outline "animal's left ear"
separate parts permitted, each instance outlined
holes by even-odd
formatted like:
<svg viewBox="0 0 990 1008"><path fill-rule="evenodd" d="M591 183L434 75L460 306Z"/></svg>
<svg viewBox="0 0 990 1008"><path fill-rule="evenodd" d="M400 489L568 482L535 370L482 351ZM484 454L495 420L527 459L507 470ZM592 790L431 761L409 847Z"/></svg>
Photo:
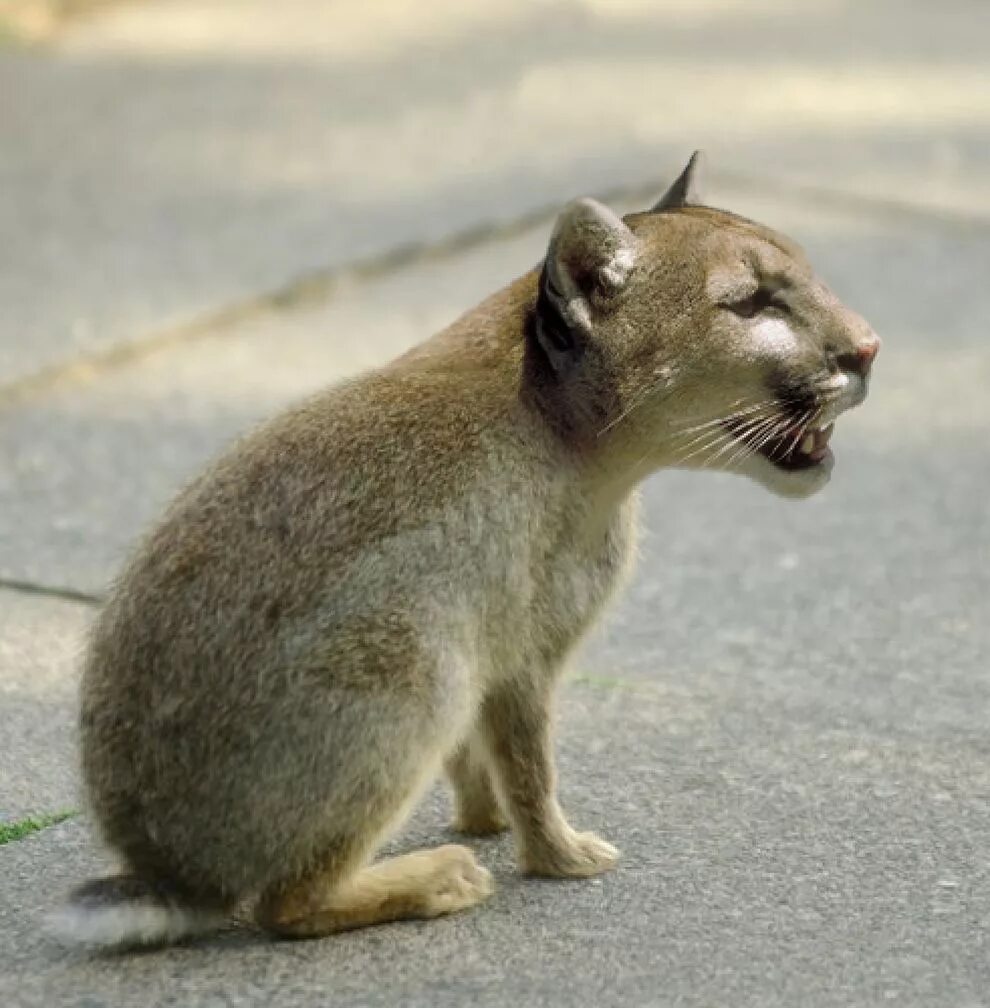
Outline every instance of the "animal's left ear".
<svg viewBox="0 0 990 1008"><path fill-rule="evenodd" d="M571 203L562 211L553 231L540 280L537 339L553 366L558 369L579 353L591 337L596 316L625 285L636 259L636 239L629 227L610 209L597 201L585 198Z"/></svg>
<svg viewBox="0 0 990 1008"><path fill-rule="evenodd" d="M704 154L700 151L695 151L684 170L667 191L652 208L652 212L674 209L691 205L697 205L702 203L701 191L704 171Z"/></svg>

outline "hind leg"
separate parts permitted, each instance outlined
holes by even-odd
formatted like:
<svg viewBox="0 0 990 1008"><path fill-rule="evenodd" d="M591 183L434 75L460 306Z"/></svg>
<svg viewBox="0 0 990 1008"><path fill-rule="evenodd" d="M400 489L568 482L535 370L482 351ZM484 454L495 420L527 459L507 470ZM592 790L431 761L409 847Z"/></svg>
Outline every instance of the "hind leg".
<svg viewBox="0 0 990 1008"><path fill-rule="evenodd" d="M469 835L482 836L498 833L508 828L508 823L500 807L494 790L491 774L477 740L471 740L462 744L445 762L445 767L454 790L455 808L453 827L456 831Z"/></svg>
<svg viewBox="0 0 990 1008"><path fill-rule="evenodd" d="M316 937L375 924L411 918L429 918L469 908L487 899L494 889L490 873L477 863L472 852L464 846L448 845L429 850L419 851L389 859L341 877L333 863L296 883L274 889L264 896L257 911L258 922L267 929L279 934L296 937Z"/></svg>
<svg viewBox="0 0 990 1008"><path fill-rule="evenodd" d="M368 865L373 853L400 824L477 714L473 672L448 644L434 650L397 617L381 624L376 619L361 627L363 641L373 641L373 648L335 649L332 657L319 661L333 666L326 706L310 704L301 720L312 734L304 751L320 755L307 760L308 777L298 775L296 807L307 810L286 821L286 843L269 851L280 865L256 891L261 893L255 917L262 926L280 934L311 937L407 918L428 918L470 907L487 898L493 890L491 878L465 847L449 846L413 853ZM352 635L360 624L348 623Z"/></svg>

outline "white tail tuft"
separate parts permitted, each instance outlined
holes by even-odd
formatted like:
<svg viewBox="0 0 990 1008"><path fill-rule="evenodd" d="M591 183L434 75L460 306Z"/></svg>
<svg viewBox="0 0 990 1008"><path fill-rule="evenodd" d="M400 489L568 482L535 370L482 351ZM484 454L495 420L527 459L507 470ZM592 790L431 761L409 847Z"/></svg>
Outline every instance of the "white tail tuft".
<svg viewBox="0 0 990 1008"><path fill-rule="evenodd" d="M121 949L144 946L166 945L219 926L223 920L217 913L184 907L162 896L131 877L122 876L114 878L97 880L87 883L70 896L70 901L49 918L49 931L66 943L101 949Z"/></svg>
<svg viewBox="0 0 990 1008"><path fill-rule="evenodd" d="M49 922L51 932L63 942L99 948L124 948L140 946L168 945L186 937L208 930L217 922L193 912L172 908L118 906L114 908L90 909L74 906L65 906L53 914Z"/></svg>

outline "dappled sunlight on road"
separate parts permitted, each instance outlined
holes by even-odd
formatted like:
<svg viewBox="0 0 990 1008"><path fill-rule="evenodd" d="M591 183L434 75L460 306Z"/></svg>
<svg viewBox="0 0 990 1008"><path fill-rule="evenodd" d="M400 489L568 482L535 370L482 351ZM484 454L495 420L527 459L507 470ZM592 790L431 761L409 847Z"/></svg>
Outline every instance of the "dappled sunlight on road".
<svg viewBox="0 0 990 1008"><path fill-rule="evenodd" d="M32 334L16 352L0 341L0 372L15 378L50 365L65 351L101 351L289 281L314 266L333 267L412 241L432 240L484 221L504 220L581 195L667 178L695 146L708 148L714 170L772 191L776 179L990 219L990 176L978 138L990 135L990 72L980 40L990 35L990 6L968 4L966 17L946 17L938 6L844 0L658 3L563 0L417 4L396 0L371 5L303 0L275 5L255 0L120 4L65 31L55 47L0 58L0 88L19 97L0 106L0 130L17 157L0 159L0 189L17 197L0 202L0 231L17 251L16 269L0 270L0 297L10 331Z"/></svg>

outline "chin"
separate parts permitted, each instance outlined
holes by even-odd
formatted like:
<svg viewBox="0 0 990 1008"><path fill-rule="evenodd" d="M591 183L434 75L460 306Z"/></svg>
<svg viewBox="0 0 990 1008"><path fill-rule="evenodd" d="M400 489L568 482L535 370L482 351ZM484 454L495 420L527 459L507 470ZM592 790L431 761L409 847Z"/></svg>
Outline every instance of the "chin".
<svg viewBox="0 0 990 1008"><path fill-rule="evenodd" d="M829 482L835 459L830 454L813 466L796 470L784 469L761 457L754 460L755 464L745 470L746 474L777 496L790 499L803 499L811 496L819 491Z"/></svg>

